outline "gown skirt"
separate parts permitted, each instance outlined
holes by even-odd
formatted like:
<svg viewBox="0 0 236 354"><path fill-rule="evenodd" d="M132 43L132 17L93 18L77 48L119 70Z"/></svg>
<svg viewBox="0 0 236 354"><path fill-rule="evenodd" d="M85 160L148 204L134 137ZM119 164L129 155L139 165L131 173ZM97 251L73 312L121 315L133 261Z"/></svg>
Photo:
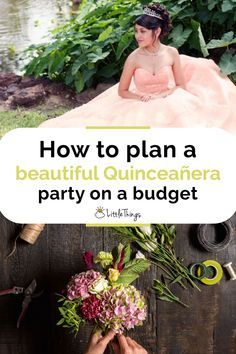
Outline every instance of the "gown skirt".
<svg viewBox="0 0 236 354"><path fill-rule="evenodd" d="M152 99L146 102L135 99L127 99L121 98L118 94L118 84L116 84L99 95L86 104L72 110L56 118L47 120L39 126L42 127L67 127L104 126L140 126L163 127L184 127L188 128L201 127L215 127L224 129L236 135L236 86L226 77L221 74L219 67L215 64L213 60L192 57L184 55L180 55L182 67L186 84L186 89L179 88L175 88L173 92L165 97L159 97L163 92L169 89L174 88L175 84L173 73L171 66L165 66L160 69L158 73L154 75L145 69L139 68L135 70L130 87L130 91L152 94Z"/></svg>

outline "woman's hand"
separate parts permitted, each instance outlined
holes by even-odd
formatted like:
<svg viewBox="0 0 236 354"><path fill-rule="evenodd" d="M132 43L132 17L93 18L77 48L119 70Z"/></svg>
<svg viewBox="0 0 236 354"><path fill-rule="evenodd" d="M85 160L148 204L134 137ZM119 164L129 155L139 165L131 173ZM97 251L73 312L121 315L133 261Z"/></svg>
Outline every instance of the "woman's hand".
<svg viewBox="0 0 236 354"><path fill-rule="evenodd" d="M143 94L145 95L141 95L139 99L144 102L146 102L152 99L152 95L148 94Z"/></svg>
<svg viewBox="0 0 236 354"><path fill-rule="evenodd" d="M91 334L90 340L88 344L88 347L85 354L103 354L109 342L114 338L115 334L115 332L111 331L109 331L107 335L103 336L102 337L101 330Z"/></svg>
<svg viewBox="0 0 236 354"><path fill-rule="evenodd" d="M123 335L119 335L117 336L118 340L118 343L112 342L113 349L115 353L116 354L148 354L146 350L140 345L135 341L128 337L126 337Z"/></svg>

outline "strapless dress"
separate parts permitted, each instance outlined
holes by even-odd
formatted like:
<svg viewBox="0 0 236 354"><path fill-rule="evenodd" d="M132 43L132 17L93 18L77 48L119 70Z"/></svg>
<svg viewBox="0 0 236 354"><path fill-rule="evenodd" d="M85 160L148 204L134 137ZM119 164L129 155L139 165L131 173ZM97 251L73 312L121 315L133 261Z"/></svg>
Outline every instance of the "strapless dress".
<svg viewBox="0 0 236 354"><path fill-rule="evenodd" d="M118 84L113 86L87 103L64 114L56 118L45 121L40 127L73 127L96 126L137 126L166 127L215 127L222 128L228 131L236 134L236 87L228 78L221 75L219 67L212 60L181 55L181 62L186 83L186 89L177 88L169 95L164 98L159 96L160 94L176 86L172 69L170 65L162 67L156 75L143 68L137 68L134 73L130 88L132 92L148 93L152 95L152 99L147 102L135 99L127 99L121 98L118 94Z"/></svg>

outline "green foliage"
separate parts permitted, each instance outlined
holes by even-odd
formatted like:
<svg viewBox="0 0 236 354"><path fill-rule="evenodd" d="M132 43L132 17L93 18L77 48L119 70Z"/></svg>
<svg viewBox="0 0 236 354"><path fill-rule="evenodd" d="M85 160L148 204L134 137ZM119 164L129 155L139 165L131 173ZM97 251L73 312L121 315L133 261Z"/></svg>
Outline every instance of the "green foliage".
<svg viewBox="0 0 236 354"><path fill-rule="evenodd" d="M60 307L59 306L59 311L61 315L61 319L58 321L57 325L61 325L65 328L70 328L73 333L77 334L81 326L85 324L85 320L80 317L78 313L79 309L79 307L82 303L82 299L78 299L71 301L66 298L65 297L60 295L60 299L57 301L62 303Z"/></svg>
<svg viewBox="0 0 236 354"><path fill-rule="evenodd" d="M236 70L232 71L232 61L235 50L236 39L235 34L232 30L235 26L236 18L236 2L232 0L179 0L174 2L171 0L162 0L161 2L166 6L172 16L173 24L173 30L166 42L170 45L180 49L180 52L190 55L208 57L212 58L219 63L223 74L229 74L236 73ZM226 65L225 60L231 60L230 70L225 70ZM231 58L228 53L227 56L223 58L223 62L221 59L224 54L229 51L229 46L231 49Z"/></svg>
<svg viewBox="0 0 236 354"><path fill-rule="evenodd" d="M180 304L185 307L188 307L188 305L187 305L181 301L180 300L177 296L174 295L164 281L162 282L156 279L155 279L153 283L153 288L155 291L157 298L164 301L172 302L176 302Z"/></svg>
<svg viewBox="0 0 236 354"><path fill-rule="evenodd" d="M113 229L125 239L127 239L131 242L135 242L141 249L148 252L149 261L155 264L166 273L167 278L171 284L177 283L184 288L187 288L182 281L186 281L200 291L193 278L191 273L188 268L184 265L183 260L177 258L174 249L174 243L176 236L176 231L174 225L169 226L164 224L157 224L153 225L150 225L150 232L144 232L144 228L132 227L114 227ZM166 291L169 291L165 285L160 283L158 280L155 280L156 288L154 287L158 294L159 298L163 300L167 298L161 297L162 295L161 291L165 288ZM128 269L128 263L124 268L120 276L126 268ZM173 300L179 302L177 297ZM127 281L129 281L129 277L127 277ZM134 274L135 272L135 265L134 267ZM145 267L145 264L141 265Z"/></svg>
<svg viewBox="0 0 236 354"><path fill-rule="evenodd" d="M26 54L30 60L26 68L26 75L46 76L51 79L61 81L74 88L79 92L102 81L111 80L118 80L125 60L129 53L136 48L133 30L133 20L142 13L142 6L150 1L143 0L96 0L84 0L79 10L78 16L69 21L64 25L57 28L52 32L50 43L30 46L26 52ZM236 75L235 64L235 45L236 41L235 34L232 30L235 26L236 18L236 2L232 0L213 0L209 1L203 0L158 0L168 8L173 20L173 29L166 43L179 49L181 53L197 56L211 57L219 62L223 73L227 74Z"/></svg>
<svg viewBox="0 0 236 354"><path fill-rule="evenodd" d="M74 88L79 92L90 86L109 79L115 80L119 79L119 76L128 53L135 48L132 24L134 20L141 12L140 2L136 0L126 1L116 0L84 1L83 2L77 17L71 20L64 25L54 30L49 44L34 45L28 48L26 55L31 59L29 63L26 67L26 75L45 76L55 80L61 81Z"/></svg>

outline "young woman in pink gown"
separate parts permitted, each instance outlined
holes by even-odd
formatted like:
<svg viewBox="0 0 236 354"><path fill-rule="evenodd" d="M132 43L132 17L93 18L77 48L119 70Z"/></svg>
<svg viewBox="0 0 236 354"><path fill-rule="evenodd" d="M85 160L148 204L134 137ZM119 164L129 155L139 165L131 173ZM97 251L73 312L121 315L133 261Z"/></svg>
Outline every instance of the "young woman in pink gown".
<svg viewBox="0 0 236 354"><path fill-rule="evenodd" d="M230 132L236 133L236 87L228 78L221 75L219 67L211 60L180 55L176 49L161 43L161 39L168 34L171 28L171 22L168 12L161 4L150 4L144 8L144 13L135 22L135 37L139 47L132 52L126 60L120 82L104 92L86 104L72 110L55 119L51 119L43 123L41 127L76 127L96 125L103 126L136 126L142 125L156 127L216 127L225 129Z"/></svg>

